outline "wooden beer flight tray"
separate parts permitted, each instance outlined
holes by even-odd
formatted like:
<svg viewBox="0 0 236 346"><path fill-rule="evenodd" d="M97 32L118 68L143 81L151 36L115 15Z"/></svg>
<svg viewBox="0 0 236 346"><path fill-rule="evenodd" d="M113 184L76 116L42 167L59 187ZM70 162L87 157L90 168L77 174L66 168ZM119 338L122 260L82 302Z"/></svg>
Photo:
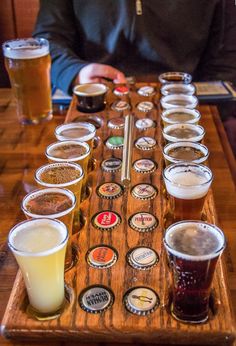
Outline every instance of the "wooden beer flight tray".
<svg viewBox="0 0 236 346"><path fill-rule="evenodd" d="M117 98L112 91L112 84L107 96L107 106L105 110L94 115L80 114L76 109L76 101L74 97L65 122L99 118L101 127L97 131L97 147L94 152L96 167L89 175L89 181L91 185L91 195L80 205L86 222L80 232L73 236L73 240L79 247L79 259L77 265L65 274L65 280L70 289L70 301L59 319L41 322L35 320L26 314L27 298L22 277L19 271L16 278L2 324L2 331L5 337L21 339L43 339L77 340L83 342L120 342L168 344L217 345L231 345L235 337L234 324L223 259L219 259L213 285L214 301L210 320L206 324L192 325L178 322L170 315L168 311L170 278L163 249L162 241L165 224L164 216L167 211L167 203L163 189L162 173L163 165L162 149L163 143L158 106L158 93L154 96L155 108L147 115L157 123L157 127L142 131L134 127L134 140L142 135L157 138L158 144L155 150L143 151L133 147L132 162L140 158L151 158L157 163L158 167L156 171L150 174L139 174L132 168L131 187L142 182L147 182L156 186L159 194L152 200L147 201L136 199L130 195L130 188L119 198L111 200L101 199L96 192L96 187L100 184L106 182L120 182L121 172L107 173L103 172L100 165L103 160L112 157L122 157L122 149L110 150L104 143L109 136L123 135L123 130L113 130L107 127L107 119L123 116L119 112L111 110L110 106ZM160 305L155 311L147 316L134 315L126 310L123 303L123 297L128 289L139 286L151 287L160 297ZM93 314L83 311L78 302L79 295L85 288L92 285L103 285L111 289L115 298L113 306L106 311L99 314ZM105 269L96 269L89 266L86 261L85 256L89 249L100 244L110 245L118 251L118 260L113 267ZM154 249L159 255L159 263L151 269L145 271L132 268L126 261L126 255L129 249L138 246L148 246ZM151 232L141 233L130 228L128 224L129 217L135 213L144 211L149 212L156 216L159 221L158 227ZM101 210L109 210L117 212L122 218L121 224L112 231L102 231L94 228L91 222L92 216ZM146 117L146 113L138 111L136 107L137 103L148 99L137 94L137 89L145 84L131 85L129 97L132 109L122 114L131 113L135 114L135 120ZM213 198L211 191L206 202L204 211L208 222L217 224ZM158 85L149 83L156 87Z"/></svg>

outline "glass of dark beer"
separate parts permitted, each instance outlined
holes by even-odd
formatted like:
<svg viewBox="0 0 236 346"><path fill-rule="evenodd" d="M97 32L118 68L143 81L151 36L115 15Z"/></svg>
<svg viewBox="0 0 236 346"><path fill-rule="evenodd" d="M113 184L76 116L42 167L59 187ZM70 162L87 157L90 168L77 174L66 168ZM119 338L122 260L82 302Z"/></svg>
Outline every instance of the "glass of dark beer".
<svg viewBox="0 0 236 346"><path fill-rule="evenodd" d="M183 221L171 225L166 231L164 238L164 244L168 255L172 277L172 296L171 313L173 317L180 321L190 323L203 323L207 321L209 317L209 301L214 273L218 259L225 247L225 238L223 233L219 228L214 225L198 221Z"/></svg>

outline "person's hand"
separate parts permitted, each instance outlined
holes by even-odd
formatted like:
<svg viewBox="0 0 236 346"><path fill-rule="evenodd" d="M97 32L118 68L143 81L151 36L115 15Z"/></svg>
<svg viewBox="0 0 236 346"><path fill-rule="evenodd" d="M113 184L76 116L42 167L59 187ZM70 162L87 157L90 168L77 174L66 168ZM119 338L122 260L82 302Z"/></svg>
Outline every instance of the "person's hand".
<svg viewBox="0 0 236 346"><path fill-rule="evenodd" d="M103 79L108 79L114 82L115 83L126 83L126 79L124 74L120 71L119 70L108 65L101 64L95 63L91 63L82 68L76 80L79 84L103 82L105 80Z"/></svg>

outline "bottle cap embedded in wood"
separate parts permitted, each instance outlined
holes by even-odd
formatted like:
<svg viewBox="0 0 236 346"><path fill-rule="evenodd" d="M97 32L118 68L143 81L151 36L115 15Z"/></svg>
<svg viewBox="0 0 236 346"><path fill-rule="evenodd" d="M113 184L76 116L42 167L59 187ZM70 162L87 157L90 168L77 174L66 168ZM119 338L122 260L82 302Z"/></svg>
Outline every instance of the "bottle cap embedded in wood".
<svg viewBox="0 0 236 346"><path fill-rule="evenodd" d="M128 94L129 92L129 88L127 86L123 85L124 86L119 86L114 89L113 92L115 95L119 96L123 96Z"/></svg>
<svg viewBox="0 0 236 346"><path fill-rule="evenodd" d="M150 213L146 212L140 212L133 215L129 218L129 226L133 229L140 232L147 232L152 231L157 227L158 223L158 221L155 216Z"/></svg>
<svg viewBox="0 0 236 346"><path fill-rule="evenodd" d="M145 174L146 173L150 173L154 172L157 168L157 165L153 160L149 159L138 159L140 160L136 160L133 164L133 168L134 168L136 172Z"/></svg>
<svg viewBox="0 0 236 346"><path fill-rule="evenodd" d="M131 191L131 195L135 198L143 200L147 200L155 198L157 194L157 190L153 185L146 183L141 183L143 184L138 184L133 187Z"/></svg>
<svg viewBox="0 0 236 346"><path fill-rule="evenodd" d="M143 119L138 119L135 124L136 127L140 130L145 130L156 126L155 120L154 122L152 119L148 118L141 118Z"/></svg>
<svg viewBox="0 0 236 346"><path fill-rule="evenodd" d="M112 266L116 263L118 257L117 252L117 251L109 246L103 245L99 246L97 246L89 250L86 257L87 257L87 261L90 266L101 269L108 268Z"/></svg>
<svg viewBox="0 0 236 346"><path fill-rule="evenodd" d="M108 121L108 127L114 129L123 129L125 125L125 118L123 117L115 117L117 118L113 118Z"/></svg>
<svg viewBox="0 0 236 346"><path fill-rule="evenodd" d="M87 312L97 314L95 313L100 313L106 310L110 307L111 307L114 302L114 296L110 289L106 288L107 287L96 285L98 286L94 286L90 287L85 290L80 294L79 301L81 308Z"/></svg>
<svg viewBox="0 0 236 346"><path fill-rule="evenodd" d="M111 106L111 109L119 112L124 112L122 111L126 110L130 109L130 104L127 102L122 100L118 100L114 102L113 102Z"/></svg>
<svg viewBox="0 0 236 346"><path fill-rule="evenodd" d="M157 309L160 304L160 301L158 296L153 290L146 287L137 287L130 290L125 294L124 298L124 302L126 309L130 312L134 314L145 316L151 313Z"/></svg>
<svg viewBox="0 0 236 346"><path fill-rule="evenodd" d="M146 137L145 136L138 138L135 142L135 147L141 150L148 151L146 150L151 150L155 148L157 144L157 142L154 138L150 137Z"/></svg>
<svg viewBox="0 0 236 346"><path fill-rule="evenodd" d="M121 169L122 161L121 159L112 157L107 159L106 159L102 162L101 166L103 171L108 172L115 172L120 170Z"/></svg>
<svg viewBox="0 0 236 346"><path fill-rule="evenodd" d="M105 211L103 211L96 214L92 217L92 223L95 228L102 230L111 230L113 229L121 223L121 218L119 214L115 212L107 210Z"/></svg>
<svg viewBox="0 0 236 346"><path fill-rule="evenodd" d="M157 253L152 249L148 247L137 247L135 248L130 250L127 255L127 260L128 262L133 268L141 270L145 270L153 268L158 262L159 261L159 257Z"/></svg>
<svg viewBox="0 0 236 346"><path fill-rule="evenodd" d="M137 109L142 112L147 112L151 111L154 107L154 106L153 102L148 101L144 101L139 103L138 102Z"/></svg>
<svg viewBox="0 0 236 346"><path fill-rule="evenodd" d="M121 149L124 145L124 137L120 136L111 136L113 137L109 137L106 142L106 146L110 149Z"/></svg>
<svg viewBox="0 0 236 346"><path fill-rule="evenodd" d="M147 96L151 96L155 94L155 90L154 87L150 86L144 86L140 88L139 88L137 92L139 95L149 97Z"/></svg>
<svg viewBox="0 0 236 346"><path fill-rule="evenodd" d="M124 190L122 186L120 184L113 182L109 182L101 184L97 188L97 193L99 197L106 199L113 199L117 198L122 195Z"/></svg>

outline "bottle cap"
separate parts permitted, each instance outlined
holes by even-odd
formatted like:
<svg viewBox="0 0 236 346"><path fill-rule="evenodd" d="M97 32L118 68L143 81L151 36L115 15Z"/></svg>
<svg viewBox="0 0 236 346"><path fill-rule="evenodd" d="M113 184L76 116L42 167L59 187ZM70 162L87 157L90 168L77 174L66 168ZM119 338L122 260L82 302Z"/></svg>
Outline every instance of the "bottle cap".
<svg viewBox="0 0 236 346"><path fill-rule="evenodd" d="M137 247L135 248L130 250L127 255L127 260L128 262L133 268L141 270L145 270L153 268L158 262L159 261L159 257L157 253L152 249L148 247Z"/></svg>
<svg viewBox="0 0 236 346"><path fill-rule="evenodd" d="M151 150L156 147L157 143L155 139L151 137L140 137L135 141L135 145L138 149L146 151L149 150Z"/></svg>
<svg viewBox="0 0 236 346"><path fill-rule="evenodd" d="M110 149L119 149L123 147L124 143L124 137L120 136L111 136L113 137L109 137L106 142L106 146Z"/></svg>
<svg viewBox="0 0 236 346"><path fill-rule="evenodd" d="M155 122L151 119L147 118L142 118L144 119L138 119L135 124L136 127L140 130L145 130L156 126Z"/></svg>
<svg viewBox="0 0 236 346"><path fill-rule="evenodd" d="M130 106L128 102L122 100L118 100L114 102L113 102L111 106L111 109L119 112L124 112L122 111L126 110L130 109Z"/></svg>
<svg viewBox="0 0 236 346"><path fill-rule="evenodd" d="M114 129L123 129L125 125L125 121L124 117L116 117L118 118L113 118L108 121L108 127Z"/></svg>
<svg viewBox="0 0 236 346"><path fill-rule="evenodd" d="M145 316L155 311L160 304L160 301L158 296L152 289L145 287L135 287L137 288L133 288L127 292L126 293L124 297L124 302L126 309L130 312L134 314Z"/></svg>
<svg viewBox="0 0 236 346"><path fill-rule="evenodd" d="M133 167L137 172L142 173L150 173L154 172L157 168L157 165L153 160L149 159L138 159L140 160L136 160L133 164Z"/></svg>
<svg viewBox="0 0 236 346"><path fill-rule="evenodd" d="M140 88L139 88L137 92L139 95L144 96L150 96L154 95L155 91L154 87L150 86L144 86Z"/></svg>
<svg viewBox="0 0 236 346"><path fill-rule="evenodd" d="M106 210L107 211L103 211L96 214L92 217L92 223L95 228L102 230L111 230L113 229L121 223L121 218L118 213L112 211Z"/></svg>
<svg viewBox="0 0 236 346"><path fill-rule="evenodd" d="M113 92L115 95L119 96L123 96L128 94L129 92L129 88L126 86L119 86L115 88Z"/></svg>
<svg viewBox="0 0 236 346"><path fill-rule="evenodd" d="M143 200L147 200L155 198L157 194L157 190L153 185L146 183L141 183L143 184L138 184L133 187L131 191L131 195L135 198Z"/></svg>
<svg viewBox="0 0 236 346"><path fill-rule="evenodd" d="M157 227L158 223L158 222L155 216L150 213L146 212L140 212L133 215L129 218L129 226L133 229L140 232L147 232L152 231Z"/></svg>
<svg viewBox="0 0 236 346"><path fill-rule="evenodd" d="M120 184L112 182L108 182L102 184L97 187L97 193L101 198L108 199L113 199L117 198L123 194L123 188Z"/></svg>
<svg viewBox="0 0 236 346"><path fill-rule="evenodd" d="M114 249L108 246L104 245L100 245L93 248L89 250L86 256L88 264L93 267L96 268L102 269L104 268L108 268L112 266L116 263L118 256L117 251Z"/></svg>
<svg viewBox="0 0 236 346"><path fill-rule="evenodd" d="M138 102L137 109L142 112L147 112L151 111L154 107L154 104L152 102L148 101L144 101L139 103Z"/></svg>
<svg viewBox="0 0 236 346"><path fill-rule="evenodd" d="M114 157L103 160L101 166L103 170L103 171L108 172L115 172L120 170L122 165L122 160L118 158L112 158Z"/></svg>
<svg viewBox="0 0 236 346"><path fill-rule="evenodd" d="M111 290L103 286L98 285L96 286L92 286L84 290L80 295L79 300L81 308L87 312L97 314L95 313L100 313L106 310L110 307L111 307L114 302L114 295L111 291Z"/></svg>

